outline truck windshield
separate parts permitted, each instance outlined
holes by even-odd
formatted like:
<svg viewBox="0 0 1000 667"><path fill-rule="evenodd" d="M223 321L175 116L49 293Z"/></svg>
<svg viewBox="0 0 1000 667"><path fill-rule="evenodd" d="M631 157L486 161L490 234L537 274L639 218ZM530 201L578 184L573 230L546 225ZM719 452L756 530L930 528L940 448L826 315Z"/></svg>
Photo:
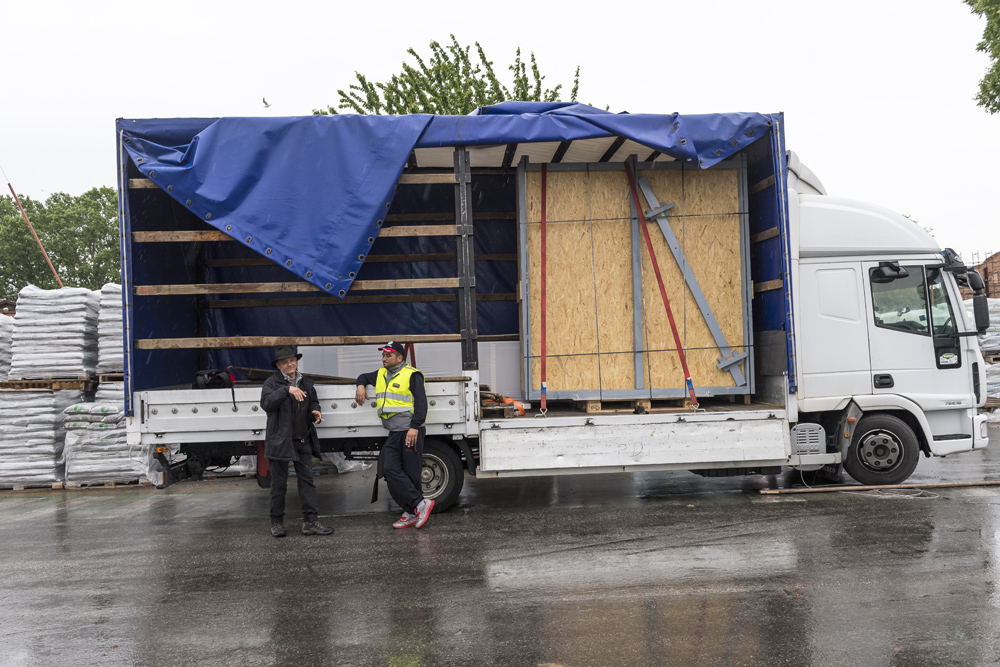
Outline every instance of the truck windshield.
<svg viewBox="0 0 1000 667"><path fill-rule="evenodd" d="M899 278L886 282L880 282L875 269L870 271L875 323L878 326L912 333L929 334L926 296L923 267L917 266L905 267L910 275L904 278Z"/></svg>

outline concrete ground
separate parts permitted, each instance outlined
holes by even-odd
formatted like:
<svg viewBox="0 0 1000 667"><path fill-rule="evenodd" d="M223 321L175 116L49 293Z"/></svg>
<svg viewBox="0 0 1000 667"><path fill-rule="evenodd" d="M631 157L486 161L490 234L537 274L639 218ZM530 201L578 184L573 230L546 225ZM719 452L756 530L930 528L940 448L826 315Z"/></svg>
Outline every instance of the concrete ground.
<svg viewBox="0 0 1000 667"><path fill-rule="evenodd" d="M0 665L567 665L987 665L1000 661L1000 487L761 496L758 488L793 485L797 476L706 479L682 472L467 481L459 505L417 530L392 531L388 525L398 516L382 486L380 502L370 505L371 471L318 477L323 521L337 528L332 537L301 536L298 521L288 520L289 537L274 540L268 533L267 493L250 480L187 482L165 489L0 492ZM1000 428L992 428L993 449L920 462L910 482L1000 480ZM289 492L290 513L298 507L295 492Z"/></svg>

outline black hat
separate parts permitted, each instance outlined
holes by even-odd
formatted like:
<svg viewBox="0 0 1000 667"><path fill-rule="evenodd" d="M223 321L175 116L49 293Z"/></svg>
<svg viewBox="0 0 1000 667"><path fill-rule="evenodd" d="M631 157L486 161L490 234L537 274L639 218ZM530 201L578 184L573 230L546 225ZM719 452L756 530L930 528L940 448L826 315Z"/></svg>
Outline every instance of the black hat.
<svg viewBox="0 0 1000 667"><path fill-rule="evenodd" d="M298 361L303 356L301 353L297 353L297 348L290 346L281 346L276 348L274 360L271 363L272 367L277 367L277 362L282 359L293 357L294 356Z"/></svg>
<svg viewBox="0 0 1000 667"><path fill-rule="evenodd" d="M405 356L405 352L404 345L401 343L390 341L386 345L379 348L378 349L383 352L395 352L401 355Z"/></svg>

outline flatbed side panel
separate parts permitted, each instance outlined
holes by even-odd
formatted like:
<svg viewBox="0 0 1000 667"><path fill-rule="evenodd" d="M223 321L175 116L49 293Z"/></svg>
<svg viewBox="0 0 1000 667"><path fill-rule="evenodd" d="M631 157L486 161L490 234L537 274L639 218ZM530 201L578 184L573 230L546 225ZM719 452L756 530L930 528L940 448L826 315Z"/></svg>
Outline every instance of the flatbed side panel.
<svg viewBox="0 0 1000 667"><path fill-rule="evenodd" d="M184 390L154 390L136 393L137 405L141 405L141 421L135 419L142 442L217 442L264 439L267 414L259 407L260 387L237 387L235 394L235 411L231 389ZM385 432L373 406L374 398L359 406L354 400L355 387L351 385L316 385L323 421L318 428L319 438L383 437ZM427 434L464 435L466 430L466 389L462 382L431 382L426 385L428 403Z"/></svg>
<svg viewBox="0 0 1000 667"><path fill-rule="evenodd" d="M484 424L480 433L480 468L484 471L619 467L689 464L693 467L705 463L729 461L735 462L786 459L789 449L787 420L781 419L764 419L721 421L678 421L674 418L669 421L624 424L602 423L575 425L532 425L521 428L488 428Z"/></svg>

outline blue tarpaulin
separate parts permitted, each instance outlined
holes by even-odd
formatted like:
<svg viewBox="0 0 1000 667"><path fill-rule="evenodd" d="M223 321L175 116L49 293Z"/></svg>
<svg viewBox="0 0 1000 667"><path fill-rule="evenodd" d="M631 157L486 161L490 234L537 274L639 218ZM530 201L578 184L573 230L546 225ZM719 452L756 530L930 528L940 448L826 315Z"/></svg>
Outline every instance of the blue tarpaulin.
<svg viewBox="0 0 1000 667"><path fill-rule="evenodd" d="M344 297L368 254L392 200L396 184L413 149L423 148L561 141L620 136L689 163L708 168L769 133L770 115L745 113L696 115L616 114L575 103L510 102L480 109L468 116L373 116L351 115L274 118L243 118L119 121L125 148L141 172L202 220L331 294Z"/></svg>

